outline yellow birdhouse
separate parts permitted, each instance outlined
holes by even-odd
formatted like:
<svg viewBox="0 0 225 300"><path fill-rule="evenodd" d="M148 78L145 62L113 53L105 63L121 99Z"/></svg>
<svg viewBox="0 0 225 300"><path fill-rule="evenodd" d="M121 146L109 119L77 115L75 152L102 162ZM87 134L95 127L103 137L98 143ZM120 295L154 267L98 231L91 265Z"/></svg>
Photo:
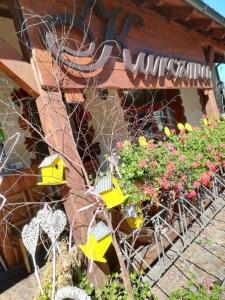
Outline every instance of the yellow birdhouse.
<svg viewBox="0 0 225 300"><path fill-rule="evenodd" d="M95 188L95 193L100 195L104 202L107 208L109 209L113 207L117 206L123 203L129 197L124 195L119 185L118 180L114 177L109 176L105 176L98 181Z"/></svg>
<svg viewBox="0 0 225 300"><path fill-rule="evenodd" d="M126 221L130 228L135 229L139 229L142 225L144 221L144 217L140 208L136 209L136 206L133 205L129 207L126 207L126 214L127 216Z"/></svg>
<svg viewBox="0 0 225 300"><path fill-rule="evenodd" d="M79 245L84 254L91 260L97 261L98 262L105 263L107 262L105 258L104 259L105 254L110 246L112 242L112 237L111 230L103 223L105 222L100 222L93 228L92 228L88 237L87 243L83 245Z"/></svg>
<svg viewBox="0 0 225 300"><path fill-rule="evenodd" d="M54 154L56 155L49 156L45 158L38 168L41 169L41 175L42 181L37 183L39 184L37 185L57 185L64 184L67 182L63 179L64 175L64 163L63 161L58 154Z"/></svg>

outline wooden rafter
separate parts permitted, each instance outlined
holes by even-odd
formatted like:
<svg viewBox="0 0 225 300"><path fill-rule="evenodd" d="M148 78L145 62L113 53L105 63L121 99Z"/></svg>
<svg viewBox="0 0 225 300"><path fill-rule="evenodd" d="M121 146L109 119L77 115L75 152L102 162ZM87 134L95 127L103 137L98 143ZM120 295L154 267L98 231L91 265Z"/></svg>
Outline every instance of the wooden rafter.
<svg viewBox="0 0 225 300"><path fill-rule="evenodd" d="M211 28L209 32L206 34L210 37L218 39L222 39L221 40L225 38L225 28Z"/></svg>
<svg viewBox="0 0 225 300"><path fill-rule="evenodd" d="M0 16L6 18L11 18L11 13L9 9L2 7L0 7Z"/></svg>
<svg viewBox="0 0 225 300"><path fill-rule="evenodd" d="M152 7L157 6L155 7L161 6L163 5L163 1L161 0L149 0L151 1L147 0L133 0L131 1L135 2L136 5L141 8Z"/></svg>
<svg viewBox="0 0 225 300"><path fill-rule="evenodd" d="M207 31L209 30L211 25L212 25L212 21L207 19L203 19L197 18L198 19L193 19L189 20L188 24L186 25L190 28L188 29L197 30Z"/></svg>
<svg viewBox="0 0 225 300"><path fill-rule="evenodd" d="M32 68L30 64L30 63L24 61L21 55L7 43L4 39L0 38L0 70L2 71L13 80L30 95L35 97L39 95L36 82L34 76Z"/></svg>

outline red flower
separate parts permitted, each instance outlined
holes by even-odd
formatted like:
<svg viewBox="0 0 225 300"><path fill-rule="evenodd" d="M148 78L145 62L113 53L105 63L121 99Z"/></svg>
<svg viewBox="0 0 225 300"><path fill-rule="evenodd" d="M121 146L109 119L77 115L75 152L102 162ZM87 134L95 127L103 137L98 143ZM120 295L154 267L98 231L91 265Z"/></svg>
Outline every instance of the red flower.
<svg viewBox="0 0 225 300"><path fill-rule="evenodd" d="M187 198L190 199L191 199L197 196L197 194L195 190L193 190L187 194Z"/></svg>
<svg viewBox="0 0 225 300"><path fill-rule="evenodd" d="M182 138L181 136L179 140L181 144L182 143L185 141L185 137L183 135Z"/></svg>

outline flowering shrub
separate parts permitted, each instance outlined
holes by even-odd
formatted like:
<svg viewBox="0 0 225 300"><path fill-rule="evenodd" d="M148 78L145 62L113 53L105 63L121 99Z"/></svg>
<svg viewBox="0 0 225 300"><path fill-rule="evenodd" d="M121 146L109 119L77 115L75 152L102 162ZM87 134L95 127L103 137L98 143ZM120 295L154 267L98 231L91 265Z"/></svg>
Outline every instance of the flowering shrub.
<svg viewBox="0 0 225 300"><path fill-rule="evenodd" d="M209 186L212 174L220 167L225 167L225 121L220 121L216 124L209 124L208 120L204 119L200 128L192 128L190 124L178 124L179 134L176 134L166 127L164 131L166 136L164 141L156 143L152 140L148 140L144 137L139 137L138 141L133 143L129 141L119 142L117 145L119 160L119 170L121 174L120 184L124 192L129 195L128 204L138 204L145 200L149 200L152 202L157 202L163 194L173 190L175 199L185 194L186 198L193 199L197 194L196 189L203 185Z"/></svg>

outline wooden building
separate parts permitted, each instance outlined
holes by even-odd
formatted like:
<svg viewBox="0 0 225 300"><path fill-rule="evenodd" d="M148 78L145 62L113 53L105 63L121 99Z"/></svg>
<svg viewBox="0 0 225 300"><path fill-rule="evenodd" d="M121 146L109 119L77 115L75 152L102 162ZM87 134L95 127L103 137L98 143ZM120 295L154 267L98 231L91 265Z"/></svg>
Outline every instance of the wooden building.
<svg viewBox="0 0 225 300"><path fill-rule="evenodd" d="M20 90L14 102L19 103L20 117L14 110L15 125L9 128L1 110L1 124L7 139L16 132L16 125L28 117L23 111L29 111L41 128L40 132L34 127L31 132L28 125L22 126L24 138L17 145L16 153L20 153L20 157L14 156L13 160L8 162L11 172L2 176L4 181L10 181L12 176L17 176L20 168L33 170L34 181L26 187L15 179L16 191L12 191L12 195L19 193L28 195L29 188L36 186L36 165L47 152L44 144L31 148L36 139L43 140L51 152L62 154L66 165L66 178L70 193L66 194L65 209L77 244L85 241L87 228L93 215L92 211L79 212L79 209L89 205L91 200L84 196L87 179L87 172L93 172L104 160L104 155L112 153L117 142L130 136L134 138L139 126L145 135L159 138L164 126L175 128L178 122L188 122L196 127L205 113L213 120L219 116L213 89L212 79L215 63L224 63L225 37L225 19L215 11L199 0L82 0L68 1L5 0L0 2L0 69L10 84L4 90L10 102L13 89ZM2 246L1 253L9 267L20 261L20 253L16 261L8 262ZM2 183L1 192L6 193L8 186ZM96 272L102 272L96 265ZM31 104L27 107L28 99ZM26 201L23 195L22 200Z"/></svg>

